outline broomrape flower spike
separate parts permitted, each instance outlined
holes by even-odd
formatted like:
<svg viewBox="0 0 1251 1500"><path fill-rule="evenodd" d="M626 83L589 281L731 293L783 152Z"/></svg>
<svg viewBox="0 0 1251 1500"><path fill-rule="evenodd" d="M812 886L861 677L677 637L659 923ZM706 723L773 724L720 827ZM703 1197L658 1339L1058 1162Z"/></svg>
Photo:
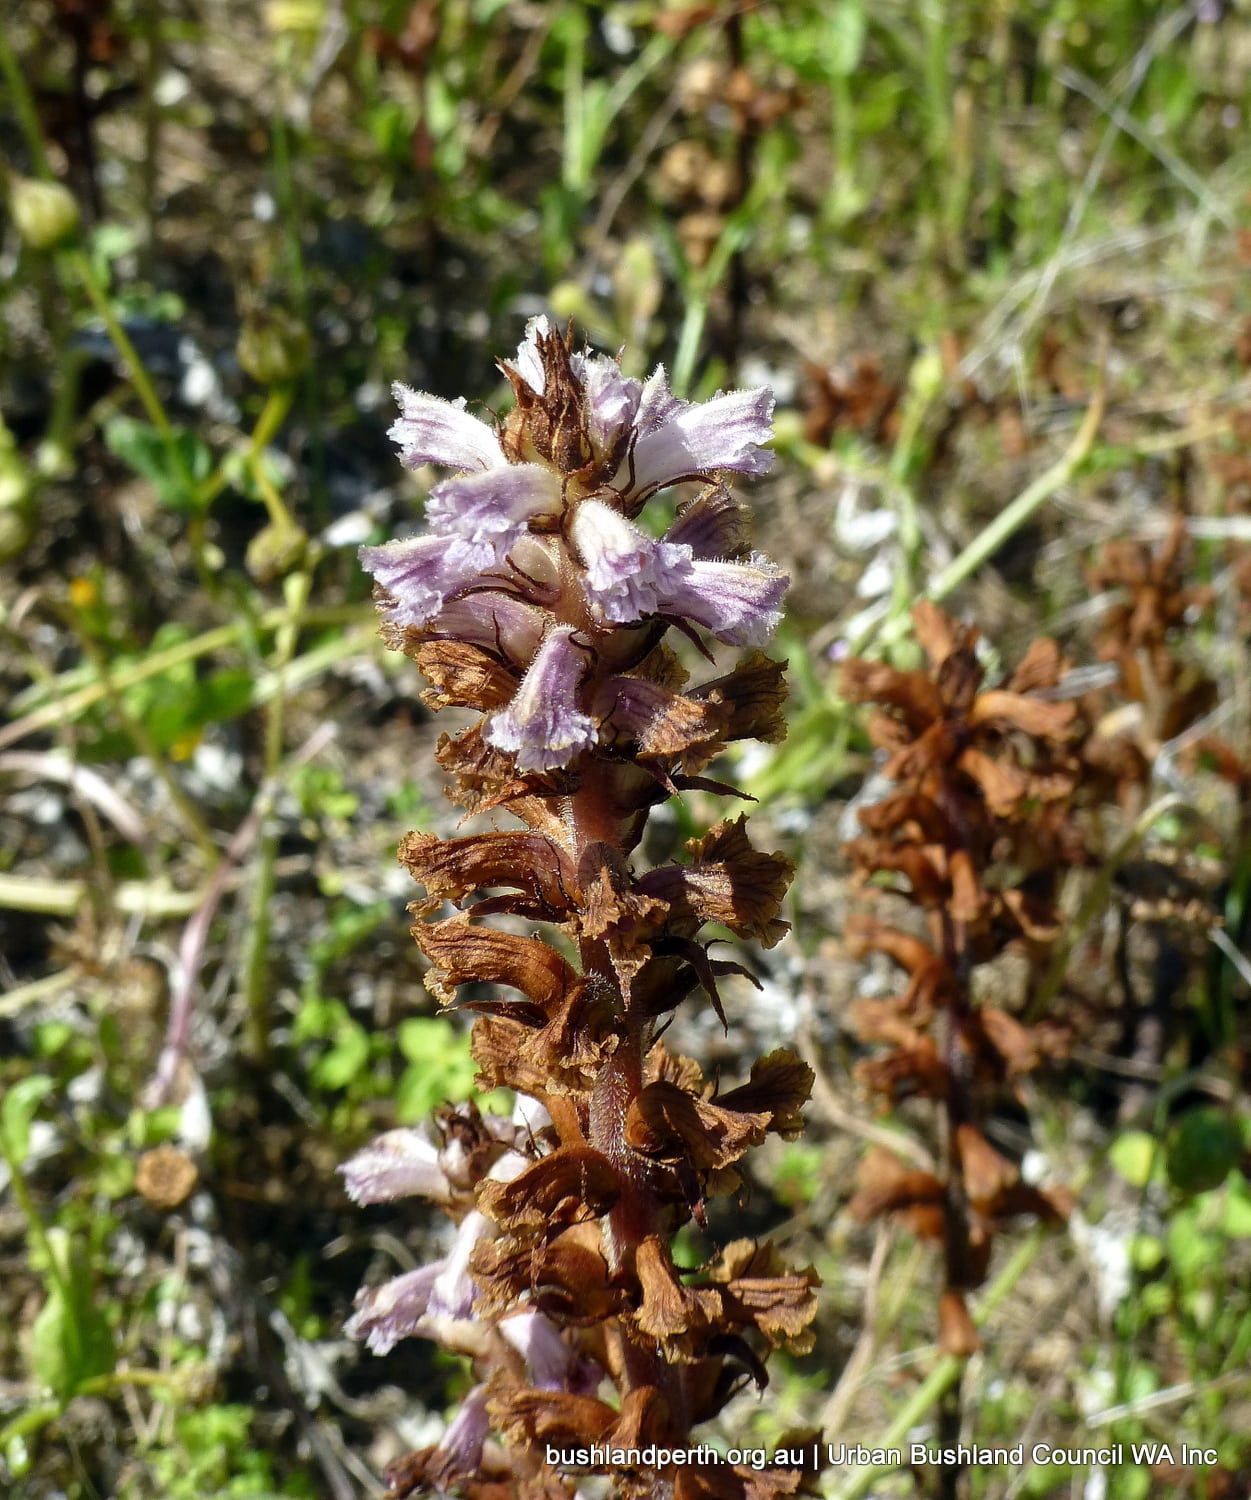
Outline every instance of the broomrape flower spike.
<svg viewBox="0 0 1251 1500"><path fill-rule="evenodd" d="M701 993L724 1022L720 980L745 968L707 955L705 923L772 946L787 930L778 915L793 871L786 857L753 849L741 818L716 824L671 865L634 868L649 810L684 787L734 793L701 774L733 739L782 737L783 670L757 650L714 679L694 686L666 638L672 630L743 646L763 645L777 625L787 577L751 550L748 518L725 479L767 470L772 398L766 390L733 392L696 405L673 396L662 368L641 382L536 318L505 373L515 401L493 426L456 404L397 387L402 414L390 432L410 468L433 462L451 471L430 492L426 534L361 550L376 583L384 640L413 658L428 679L427 704L474 708L482 717L436 751L457 802L520 825L453 839L410 833L399 857L427 893L413 908L431 994L451 1007L462 985L475 985L472 1047L482 1088L514 1091L512 1119L446 1106L427 1129L390 1131L343 1168L349 1194L362 1204L425 1196L457 1225L443 1257L360 1294L349 1331L382 1353L404 1337L425 1337L471 1360L475 1382L441 1442L404 1458L389 1474L391 1496L456 1493L472 1500L575 1500L579 1473L611 1473L624 1500L759 1500L803 1491L802 1470L735 1468L698 1449L699 1463L655 1454L697 1448L692 1433L745 1384L764 1385L767 1350L809 1348L816 1275L785 1267L769 1243L734 1241L697 1272L678 1270L670 1249L676 1231L739 1183L735 1163L769 1133L795 1137L813 1078L805 1063L784 1048L754 1061L735 1087L706 1079L696 1061L669 1053L659 1038L676 1006ZM685 505L659 541L635 523L650 497L672 485L688 486ZM496 913L561 930L561 946L490 926Z"/></svg>

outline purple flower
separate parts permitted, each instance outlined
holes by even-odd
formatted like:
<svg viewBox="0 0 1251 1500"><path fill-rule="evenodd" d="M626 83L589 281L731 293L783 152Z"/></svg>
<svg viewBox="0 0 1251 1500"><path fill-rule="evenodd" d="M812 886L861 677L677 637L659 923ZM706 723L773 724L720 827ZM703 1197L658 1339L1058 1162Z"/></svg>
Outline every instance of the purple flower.
<svg viewBox="0 0 1251 1500"><path fill-rule="evenodd" d="M665 542L687 546L695 558L723 560L732 559L739 560L749 554L748 540L750 529L746 508L735 501L722 484L709 485L693 502L683 508L664 536Z"/></svg>
<svg viewBox="0 0 1251 1500"><path fill-rule="evenodd" d="M485 741L499 749L515 753L520 771L545 771L568 765L577 754L592 747L597 737L595 721L578 708L578 693L589 663L585 648L577 645L573 626L556 624L548 633L508 707L491 716L485 731Z"/></svg>
<svg viewBox="0 0 1251 1500"><path fill-rule="evenodd" d="M562 1338L558 1330L546 1316L533 1310L527 1310L500 1321L499 1328L501 1335L525 1360L532 1383L536 1388L553 1391L563 1390L580 1395L594 1395L605 1373L597 1362L573 1350Z"/></svg>
<svg viewBox="0 0 1251 1500"><path fill-rule="evenodd" d="M599 616L615 623L629 623L658 612L669 575L681 576L690 567L691 551L686 547L656 542L605 502L593 499L582 502L572 522L571 536L584 562L583 587Z"/></svg>
<svg viewBox="0 0 1251 1500"><path fill-rule="evenodd" d="M692 575L691 564L739 553L736 508L731 500L697 501L659 544L628 521L650 494L667 485L727 469L752 474L767 470L773 456L760 446L770 439L773 398L766 388L721 394L699 405L674 396L661 366L644 382L623 375L616 361L604 355L569 351L544 317L531 319L509 372L520 403L548 401L552 409L542 421L558 423L563 443L554 448L536 426L530 442L503 447L498 431L468 412L463 401L451 402L396 385L401 415L390 430L406 466L434 463L460 471L434 486L427 504L428 535L361 549L362 564L392 597L382 607L385 619L398 626L424 627L472 590L508 588L535 603L548 603L557 589L543 574L551 565L534 531L556 532L567 505L577 506L569 528L586 566L586 592L595 611L607 623L630 623L658 613L685 614L728 641L762 639L776 610L766 603L753 613L749 599L781 593L753 578ZM492 744L514 739L525 769L551 769L591 743L586 721L566 714L536 751L534 730L499 715ZM556 457L590 486L607 499L583 499L556 468ZM536 445L552 462L509 462L522 451L532 456ZM703 599L689 609L673 601Z"/></svg>
<svg viewBox="0 0 1251 1500"><path fill-rule="evenodd" d="M494 430L467 412L463 398L450 402L396 383L392 392L401 409L401 415L387 432L401 450L401 461L407 468L415 468L427 462L460 470L490 469L504 467L506 460Z"/></svg>
<svg viewBox="0 0 1251 1500"><path fill-rule="evenodd" d="M586 401L588 435L598 456L605 457L614 453L628 429L633 425L639 403L642 387L639 381L623 375L616 361L603 355L581 354L571 358L572 369L583 385Z"/></svg>
<svg viewBox="0 0 1251 1500"><path fill-rule="evenodd" d="M350 1337L363 1339L374 1353L385 1354L404 1337L423 1336L452 1347L462 1344L469 1330L456 1327L466 1323L473 1325L472 1313L476 1287L468 1271L469 1260L479 1239L494 1236L494 1225L475 1209L462 1220L448 1256L357 1294L355 1311L345 1327Z"/></svg>
<svg viewBox="0 0 1251 1500"><path fill-rule="evenodd" d="M562 504L559 479L552 471L538 464L518 464L453 478L440 483L432 491L425 511L432 531L440 536L456 538L470 547L480 567L490 567L502 562L511 548L527 533L529 522L541 515L558 515Z"/></svg>
<svg viewBox="0 0 1251 1500"><path fill-rule="evenodd" d="M483 590L449 601L438 614L437 629L430 634L459 640L491 650L502 649L511 660L523 665L531 660L542 640L546 619L539 610L507 594Z"/></svg>
<svg viewBox="0 0 1251 1500"><path fill-rule="evenodd" d="M613 623L629 623L654 614L683 617L710 630L718 639L730 644L759 645L769 638L780 620L780 603L790 579L758 554L746 563L697 558L690 544L653 540L603 501L587 500L579 508L570 531L584 563L583 587L597 614ZM691 524L687 530L695 535L710 528Z"/></svg>
<svg viewBox="0 0 1251 1500"><path fill-rule="evenodd" d="M436 536L422 536L359 548L361 564L393 598L379 607L385 620L400 626L423 626L439 612L448 598L480 581L483 572L480 558L473 548Z"/></svg>
<svg viewBox="0 0 1251 1500"><path fill-rule="evenodd" d="M483 1448L490 1430L487 1408L488 1390L484 1383L471 1389L464 1399L458 1412L433 1452L426 1461L426 1478L437 1486L440 1493L446 1494L459 1480L475 1474L481 1465Z"/></svg>
<svg viewBox="0 0 1251 1500"><path fill-rule="evenodd" d="M747 563L693 560L686 575L669 579L662 603L665 613L684 617L706 628L724 643L746 646L762 645L774 634L781 617L781 606L790 578L758 553Z"/></svg>
<svg viewBox="0 0 1251 1500"><path fill-rule="evenodd" d="M357 1204L373 1204L407 1196L423 1196L439 1203L449 1200L449 1183L441 1164L442 1151L426 1129L397 1129L385 1133L340 1168L349 1195Z"/></svg>
<svg viewBox="0 0 1251 1500"><path fill-rule="evenodd" d="M698 405L681 401L669 392L663 368L658 368L645 386L636 419L636 437L630 453L631 489L637 494L648 494L679 480L698 477L720 469L750 474L766 473L774 455L758 446L771 440L774 399L767 387L718 395Z"/></svg>

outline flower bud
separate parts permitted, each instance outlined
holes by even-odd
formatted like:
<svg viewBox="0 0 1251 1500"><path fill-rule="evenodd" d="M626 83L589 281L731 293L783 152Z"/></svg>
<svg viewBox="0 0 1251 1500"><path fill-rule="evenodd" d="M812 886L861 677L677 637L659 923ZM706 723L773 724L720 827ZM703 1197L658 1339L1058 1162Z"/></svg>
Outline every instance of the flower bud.
<svg viewBox="0 0 1251 1500"><path fill-rule="evenodd" d="M13 219L23 243L35 251L53 250L76 233L80 220L78 205L69 190L61 184L13 176L9 185L10 206Z"/></svg>
<svg viewBox="0 0 1251 1500"><path fill-rule="evenodd" d="M245 319L236 347L236 355L243 370L260 385L271 386L288 384L296 379L307 365L310 351L310 340L307 330L299 320L283 310L271 310L261 314L249 314Z"/></svg>
<svg viewBox="0 0 1251 1500"><path fill-rule="evenodd" d="M257 583L266 584L291 572L303 559L308 541L307 535L298 525L276 522L268 525L253 537L246 551L246 564L248 572Z"/></svg>
<svg viewBox="0 0 1251 1500"><path fill-rule="evenodd" d="M0 418L0 564L18 555L28 543L33 531L34 509L34 494L28 473L9 431Z"/></svg>

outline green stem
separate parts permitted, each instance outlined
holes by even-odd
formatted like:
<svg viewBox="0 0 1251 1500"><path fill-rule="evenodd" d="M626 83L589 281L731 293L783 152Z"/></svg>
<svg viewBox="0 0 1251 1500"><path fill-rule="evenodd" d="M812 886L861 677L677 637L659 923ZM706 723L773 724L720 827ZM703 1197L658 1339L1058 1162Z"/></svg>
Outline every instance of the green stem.
<svg viewBox="0 0 1251 1500"><path fill-rule="evenodd" d="M951 1354L941 1357L928 1376L899 1411L883 1436L872 1443L873 1447L900 1447L908 1435L960 1380L968 1360ZM974 1323L981 1327L1012 1291L1032 1262L1044 1240L1046 1231L1036 1227L1018 1248L983 1298L974 1314ZM873 1484L894 1471L895 1466L887 1464L860 1467L853 1470L843 1485L835 1491L833 1500L857 1500L868 1492Z"/></svg>
<svg viewBox="0 0 1251 1500"><path fill-rule="evenodd" d="M9 43L7 26L0 26L0 69L4 74L36 174L46 182L57 181L49 161L32 95L27 85L26 78Z"/></svg>
<svg viewBox="0 0 1251 1500"><path fill-rule="evenodd" d="M243 618L167 648L112 674L112 690L121 692L187 662L232 645L254 630L277 630L288 618L287 608L279 606L265 612L258 621ZM23 717L0 728L0 749L33 734L73 721L110 695L98 680L69 691L50 703L38 684L13 698L10 707L19 713L28 708ZM361 648L370 632L364 628L376 615L369 605L344 605L308 611L303 618L306 626L357 626L328 647L318 647L308 654L327 666L350 652L332 650L337 647ZM76 668L53 681L58 692L87 674ZM259 685L252 702L266 701L266 692Z"/></svg>
<svg viewBox="0 0 1251 1500"><path fill-rule="evenodd" d="M275 865L279 839L277 827L269 819L259 841L243 975L243 985L247 1018L249 1051L255 1063L264 1064L270 1055L270 1034L268 996L268 959L271 905L275 887ZM285 721L285 674L293 656L303 614L311 590L312 572L306 569L291 575L285 582L288 616L277 632L272 669L278 687L267 709L265 744L265 775L267 784L273 784L281 767Z"/></svg>
<svg viewBox="0 0 1251 1500"><path fill-rule="evenodd" d="M935 602L941 602L974 573L1029 519L1040 506L1073 477L1090 452L1102 417L1104 405L1104 386L1100 379L1084 418L1072 442L1058 461L1045 471L1018 496L945 568L929 582L924 595Z"/></svg>
<svg viewBox="0 0 1251 1500"><path fill-rule="evenodd" d="M151 422L168 442L172 443L174 432L168 415L125 329L117 318L107 297L97 278L86 253L78 248L68 252L67 258L89 300L104 324L111 341L128 368L129 378ZM180 468L184 467L181 456L171 447Z"/></svg>

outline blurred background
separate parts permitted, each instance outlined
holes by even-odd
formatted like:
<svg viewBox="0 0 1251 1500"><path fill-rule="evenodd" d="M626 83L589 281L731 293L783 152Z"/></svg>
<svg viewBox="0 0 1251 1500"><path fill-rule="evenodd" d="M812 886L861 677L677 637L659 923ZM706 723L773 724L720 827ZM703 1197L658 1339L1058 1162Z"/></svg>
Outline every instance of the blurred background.
<svg viewBox="0 0 1251 1500"><path fill-rule="evenodd" d="M0 240L0 1090L0 1486L25 1497L381 1496L385 1463L438 1434L467 1374L422 1342L374 1359L340 1334L359 1284L425 1260L438 1227L414 1207L353 1209L334 1168L371 1135L472 1091L466 1028L426 995L404 907L417 894L393 853L406 830L454 828L432 753L439 735L411 663L383 652L355 548L416 527L430 476L404 473L387 438L394 380L495 411L527 316L553 313L641 374L662 360L686 396L768 382L778 394L776 464L752 489L760 545L791 571L789 741L739 756L731 777L758 798L755 840L799 861L787 943L750 961L764 988L726 987L732 1032L690 1021L682 1043L719 1066L797 1036L820 1071L807 1137L758 1153L730 1232L769 1231L824 1278L817 1348L725 1417L738 1442L821 1421L829 1441L882 1441L933 1362L934 1258L905 1232L846 1214L864 1144L887 1129L853 1075L861 1049L842 1018L849 1000L892 983L842 941L855 801L874 768L861 717L838 697L837 661L870 643L924 587L983 630L992 676L1046 630L1079 670L1105 659L1109 611L1187 593L1159 635L1171 666L1102 703L1139 758L1100 834L1114 858L1072 892L1073 926L1051 992L1081 1041L1040 1076L997 1138L1080 1192L1067 1233L1002 1238L991 1277L1010 1266L965 1385L979 1442L1181 1439L1218 1447L1219 1465L981 1467L968 1477L971 1496L1247 1496L1251 1458L1251 1109L1245 957L1251 594L1251 4L1138 0L796 0L698 4L561 0L7 0L0 39L6 217ZM702 792L657 816L658 857L724 813ZM929 1493L905 1471L874 1480L881 1497Z"/></svg>

